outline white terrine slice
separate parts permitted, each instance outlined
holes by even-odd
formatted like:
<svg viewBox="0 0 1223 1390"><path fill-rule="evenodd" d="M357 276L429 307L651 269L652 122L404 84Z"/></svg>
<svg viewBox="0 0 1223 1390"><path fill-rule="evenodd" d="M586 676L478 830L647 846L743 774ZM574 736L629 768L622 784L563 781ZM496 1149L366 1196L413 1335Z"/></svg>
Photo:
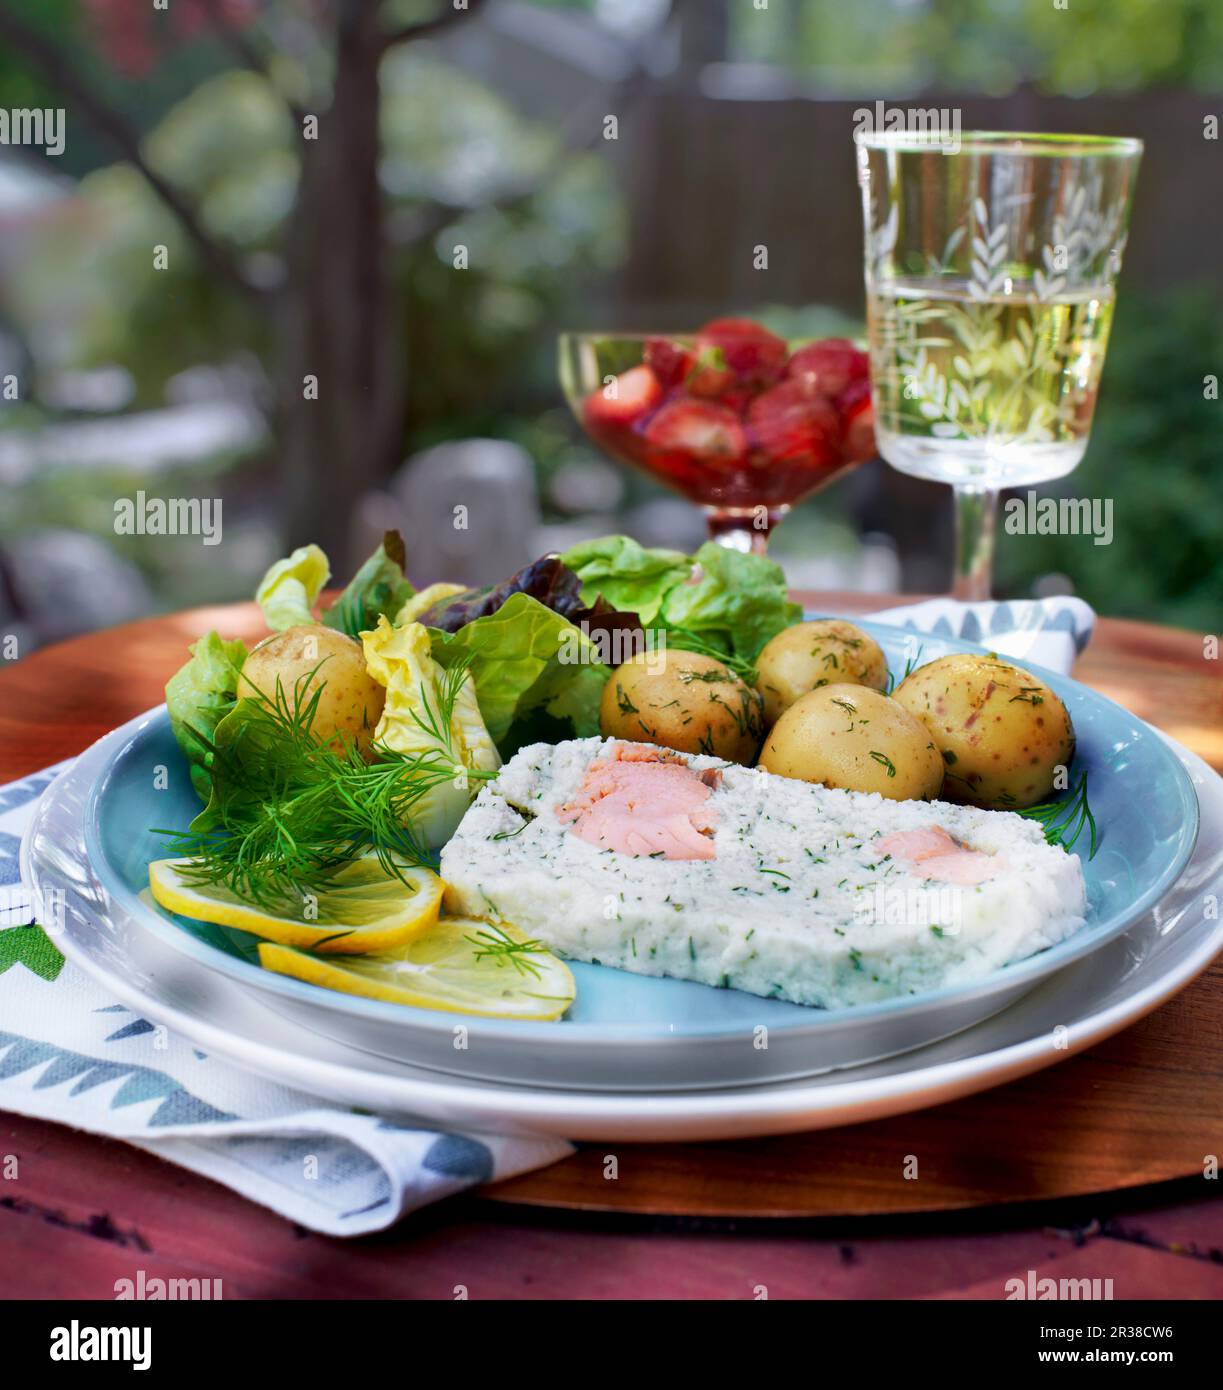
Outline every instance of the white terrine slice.
<svg viewBox="0 0 1223 1390"><path fill-rule="evenodd" d="M675 755L714 785L704 805L711 813L712 859L674 859L633 855L586 842L558 815L580 792L592 762L618 756L614 740L587 739L525 747L480 792L441 855L448 910L513 924L565 958L694 981L831 1009L973 981L1062 940L1084 925L1086 889L1078 857L1046 843L1039 825L1020 816L937 802L894 802L875 794L829 789L704 757ZM978 857L993 856L985 882L953 883L923 876L918 862L879 850L879 841L901 832L940 830Z"/></svg>

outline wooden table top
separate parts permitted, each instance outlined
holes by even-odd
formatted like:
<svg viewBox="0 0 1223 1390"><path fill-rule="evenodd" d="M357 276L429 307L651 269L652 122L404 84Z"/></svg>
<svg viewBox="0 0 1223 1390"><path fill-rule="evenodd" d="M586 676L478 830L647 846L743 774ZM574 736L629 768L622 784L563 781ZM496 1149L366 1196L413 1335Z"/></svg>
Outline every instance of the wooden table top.
<svg viewBox="0 0 1223 1390"><path fill-rule="evenodd" d="M750 1296L738 1286L759 1266L795 1294L834 1296L1000 1296L995 1269L1055 1264L1071 1276L1083 1256L1083 1234L997 1229L1026 1218L978 1212L969 1235L949 1211L1134 1189L1140 1206L1175 1200L1173 1208L1117 1218L1117 1198L1082 1197L1059 1224L1089 1224L1095 1273L1122 1273L1116 1296L1223 1296L1223 1272L1205 1256L1223 1243L1223 1205L1201 1174L1205 1155L1218 1151L1218 1116L1223 1113L1223 966L1218 962L1175 1000L1126 1032L1051 1069L993 1091L917 1114L841 1130L734 1144L634 1146L621 1153L618 1182L604 1180L603 1146L586 1146L570 1159L419 1215L378 1240L345 1244L299 1233L245 1200L123 1145L13 1116L0 1116L0 1151L28 1153L19 1198L0 1193L0 1243L21 1260L0 1258L0 1293L83 1294L133 1260L151 1270L148 1241L175 1272L227 1273L235 1294L291 1296L344 1285L345 1292L446 1295L454 1261L495 1260L497 1296ZM52 646L0 671L0 784L81 751L111 728L162 700L162 687L196 637L210 628L250 641L264 632L253 603L153 618ZM1223 681L1199 634L1105 618L1074 675L1181 741L1223 772ZM789 1218L741 1238L676 1232L673 1218L730 1219ZM895 600L844 594L797 595L825 611L866 612ZM874 1217L849 1244L792 1218L864 1219ZM910 1152L922 1155L922 1182L903 1181L901 1163ZM903 1213L942 1213L915 1237ZM871 1249L871 1276L841 1252ZM617 1258L612 1268L591 1259L598 1252ZM30 1268L54 1270L30 1284ZM1143 1186L1181 1178L1170 1190Z"/></svg>

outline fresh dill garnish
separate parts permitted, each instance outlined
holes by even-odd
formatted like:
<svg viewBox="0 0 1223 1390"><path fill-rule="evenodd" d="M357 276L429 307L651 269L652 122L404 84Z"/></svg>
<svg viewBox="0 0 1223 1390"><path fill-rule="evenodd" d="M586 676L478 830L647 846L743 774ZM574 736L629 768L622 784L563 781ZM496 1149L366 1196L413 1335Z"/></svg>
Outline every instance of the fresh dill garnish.
<svg viewBox="0 0 1223 1390"><path fill-rule="evenodd" d="M883 693L890 696L897 685L907 679L916 668L924 649L924 644L918 646L916 650L907 658L903 673L898 683L895 676L889 669L887 675L887 682Z"/></svg>
<svg viewBox="0 0 1223 1390"><path fill-rule="evenodd" d="M538 940L517 941L498 926L490 924L487 930L482 930L463 938L477 948L475 956L477 963L489 958L498 966L510 965L518 973L540 979L542 974L538 966L532 961L525 958L530 955L546 953L546 947Z"/></svg>
<svg viewBox="0 0 1223 1390"><path fill-rule="evenodd" d="M691 670L685 670L678 673L678 678L682 684L690 684L694 682L707 683L727 683L734 679L733 675L729 673L715 670L703 672L699 672Z"/></svg>
<svg viewBox="0 0 1223 1390"><path fill-rule="evenodd" d="M885 767L889 778L894 778L896 775L896 769L892 760L884 753L875 751L871 751L869 755L871 758Z"/></svg>
<svg viewBox="0 0 1223 1390"><path fill-rule="evenodd" d="M531 820L524 820L522 824L517 829L510 831L503 831L494 834L490 837L492 841L497 842L513 838L520 834L532 823Z"/></svg>
<svg viewBox="0 0 1223 1390"><path fill-rule="evenodd" d="M185 880L197 884L222 884L235 894L265 907L280 904L328 881L345 863L372 849L385 872L405 882L404 867L431 864L431 857L412 829L412 810L435 788L459 779L482 781L496 774L462 767L452 750L450 724L467 666L459 664L443 673L434 702L422 691L421 710L411 712L417 725L441 746L418 753L400 753L380 744L372 744L373 761L367 761L353 741L342 734L326 743L312 731L324 683L310 690L319 666L299 677L288 692L278 678L274 695L259 691L240 700L211 735L193 731L210 754L214 795L189 831L155 830L169 839L168 853L194 861L182 869Z"/></svg>
<svg viewBox="0 0 1223 1390"><path fill-rule="evenodd" d="M1035 820L1042 825L1047 843L1059 846L1068 852L1087 828L1089 838L1089 860L1097 853L1097 826L1088 801L1088 775L1084 771L1065 799L1041 804L1016 812L1016 814Z"/></svg>
<svg viewBox="0 0 1223 1390"><path fill-rule="evenodd" d="M719 661L749 686L756 686L759 673L751 662L737 656L706 640L694 632L678 627L666 626L662 629L667 647L709 656Z"/></svg>
<svg viewBox="0 0 1223 1390"><path fill-rule="evenodd" d="M616 694L618 707L620 712L625 715L639 713L638 709L632 702L628 695L625 693L621 684L617 681L616 686Z"/></svg>

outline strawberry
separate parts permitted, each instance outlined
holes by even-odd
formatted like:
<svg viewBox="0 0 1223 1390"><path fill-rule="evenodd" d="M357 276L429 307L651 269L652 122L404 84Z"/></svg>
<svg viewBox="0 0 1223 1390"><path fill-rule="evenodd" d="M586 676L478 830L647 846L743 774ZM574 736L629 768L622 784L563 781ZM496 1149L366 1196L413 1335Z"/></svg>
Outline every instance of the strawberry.
<svg viewBox="0 0 1223 1390"><path fill-rule="evenodd" d="M823 398L810 396L801 381L787 380L758 396L748 409L748 422L763 453L774 462L800 462L806 467L825 467L835 462L841 425L835 409Z"/></svg>
<svg viewBox="0 0 1223 1390"><path fill-rule="evenodd" d="M845 458L855 463L872 458L877 452L874 430L874 414L869 389L855 401L849 404L842 414L842 447Z"/></svg>
<svg viewBox="0 0 1223 1390"><path fill-rule="evenodd" d="M756 393L748 388L731 386L718 397L718 403L734 412L741 418L745 415Z"/></svg>
<svg viewBox="0 0 1223 1390"><path fill-rule="evenodd" d="M708 367L712 372L721 367L740 383L760 385L770 383L778 375L785 360L787 349L784 341L753 321L740 318L722 318L707 322L697 333L698 364L710 356L715 359ZM702 395L721 394L707 389L698 392L694 383L690 381L689 388Z"/></svg>
<svg viewBox="0 0 1223 1390"><path fill-rule="evenodd" d="M649 365L641 365L618 375L611 383L590 393L584 403L585 421L592 432L597 434L600 430L621 428L630 425L645 415L660 402L663 392L659 380Z"/></svg>
<svg viewBox="0 0 1223 1390"><path fill-rule="evenodd" d="M870 398L871 388L869 377L862 377L853 381L843 390L838 394L835 401L836 407L843 419L865 398Z"/></svg>
<svg viewBox="0 0 1223 1390"><path fill-rule="evenodd" d="M664 390L669 390L682 382L692 370L695 363L695 355L682 344L663 338L650 338L644 345L643 360L654 372Z"/></svg>
<svg viewBox="0 0 1223 1390"><path fill-rule="evenodd" d="M736 376L726 365L723 351L715 345L706 344L699 347L693 362L693 367L684 383L688 392L701 399L719 399L736 385Z"/></svg>
<svg viewBox="0 0 1223 1390"><path fill-rule="evenodd" d="M844 390L853 382L869 375L869 359L847 339L829 338L805 346L794 353L787 366L787 377L802 383L810 394L818 393L831 399Z"/></svg>
<svg viewBox="0 0 1223 1390"><path fill-rule="evenodd" d="M713 402L677 399L664 406L651 421L645 433L646 442L655 449L690 456L702 461L736 462L745 455L747 443L745 433L737 415L729 408Z"/></svg>

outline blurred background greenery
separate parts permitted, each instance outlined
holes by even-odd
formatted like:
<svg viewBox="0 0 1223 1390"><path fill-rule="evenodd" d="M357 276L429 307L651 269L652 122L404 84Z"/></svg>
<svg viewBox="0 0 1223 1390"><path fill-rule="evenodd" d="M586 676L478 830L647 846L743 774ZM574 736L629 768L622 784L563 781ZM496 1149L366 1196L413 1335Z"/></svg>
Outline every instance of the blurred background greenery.
<svg viewBox="0 0 1223 1390"><path fill-rule="evenodd" d="M997 583L1004 594L1077 591L1102 611L1212 630L1223 602L1223 497L1217 485L1218 405L1204 383L1223 363L1217 248L1223 235L1218 146L1203 135L1223 84L1223 7L1215 0L1076 0L1068 10L1016 0L603 0L476 0L457 18L441 0L175 0L165 12L127 0L0 0L0 82L6 107L66 107L69 137L62 156L0 145L0 374L21 384L0 407L0 598L38 641L141 611L245 596L265 564L295 542L325 539L340 570L363 543L357 499L383 490L402 460L440 442L481 437L513 441L531 461L539 502L513 543L522 553L612 528L686 545L701 536L695 511L599 460L563 410L555 377L554 335L561 326L688 327L716 313L746 312L790 333L860 331L859 211L850 144L854 107L875 102L963 107L965 126L1078 129L1142 135L1148 146L1096 427L1086 461L1062 490L1114 499L1115 541L1103 547L1084 537L1001 537ZM776 542L794 583L942 588L949 544L946 494L873 462L797 511ZM225 497L224 554L172 538L114 535L114 499L147 495ZM311 439L285 426L285 377L329 347L341 402ZM304 170L303 116L318 113L326 142L346 101L349 157L376 144L377 214L361 223L360 157ZM407 34L374 63L381 92L371 116L342 80L364 19ZM75 603L72 585L95 575L114 556L115 584ZM58 582L39 585L38 568L70 553L74 537L87 539ZM196 237L167 204L167 187L192 213ZM751 271L754 245L770 246L770 271ZM373 367L347 361L367 341ZM170 248L166 269L153 269L155 246Z"/></svg>

